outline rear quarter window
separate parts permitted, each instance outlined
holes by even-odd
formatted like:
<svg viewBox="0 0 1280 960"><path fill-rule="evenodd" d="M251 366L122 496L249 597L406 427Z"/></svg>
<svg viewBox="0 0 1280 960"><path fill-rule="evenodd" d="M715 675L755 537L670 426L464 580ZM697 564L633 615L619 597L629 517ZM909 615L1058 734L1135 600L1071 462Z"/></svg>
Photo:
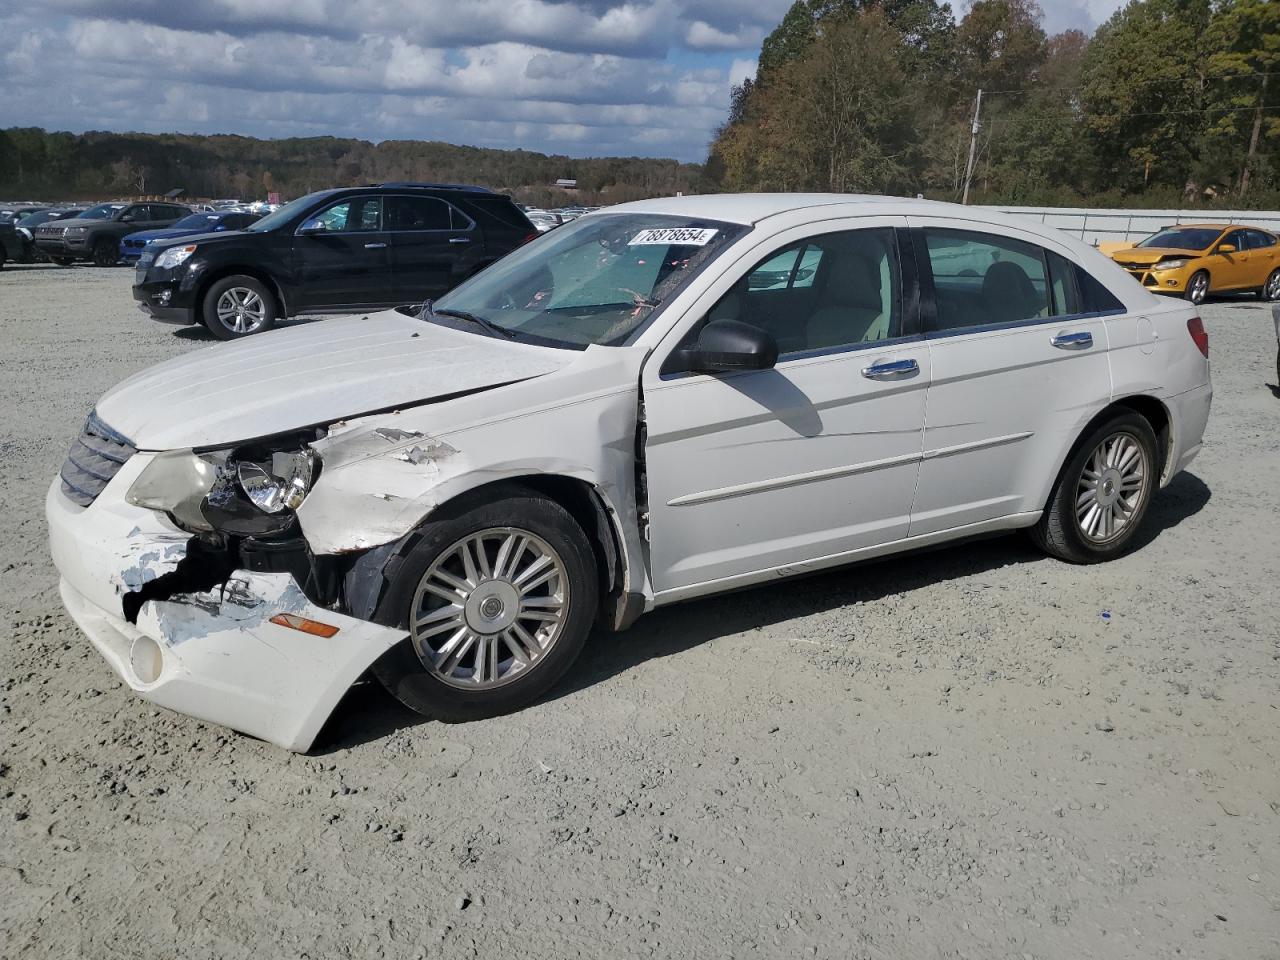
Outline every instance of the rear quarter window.
<svg viewBox="0 0 1280 960"><path fill-rule="evenodd" d="M1083 268L1076 266L1076 280L1080 293L1082 313L1124 313L1126 308L1104 285Z"/></svg>
<svg viewBox="0 0 1280 960"><path fill-rule="evenodd" d="M535 229L527 216L508 198L500 196L468 195L454 200L466 213L475 217L482 227L497 228L509 231L518 231L523 235L531 232Z"/></svg>

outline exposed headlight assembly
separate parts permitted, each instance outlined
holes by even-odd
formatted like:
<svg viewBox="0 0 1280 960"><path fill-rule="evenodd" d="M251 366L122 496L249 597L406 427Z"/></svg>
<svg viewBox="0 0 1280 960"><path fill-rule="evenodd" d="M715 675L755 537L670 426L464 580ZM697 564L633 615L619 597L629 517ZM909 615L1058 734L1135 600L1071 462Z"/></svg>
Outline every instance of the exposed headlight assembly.
<svg viewBox="0 0 1280 960"><path fill-rule="evenodd" d="M80 236L84 235L88 232L88 228L84 227L69 227L65 229L65 234L69 236Z"/></svg>
<svg viewBox="0 0 1280 960"><path fill-rule="evenodd" d="M293 434L226 449L197 452L190 450L171 451L156 456L132 485L126 497L129 503L168 513L178 525L194 532L217 532L235 536L262 536L285 532L294 522L295 512L310 491L319 470L315 453L305 445L314 437Z"/></svg>
<svg viewBox="0 0 1280 960"><path fill-rule="evenodd" d="M1154 264L1150 269L1157 271L1176 269L1180 269L1186 266L1190 262L1186 259L1169 259Z"/></svg>
<svg viewBox="0 0 1280 960"><path fill-rule="evenodd" d="M186 245L167 248L159 254L154 263L157 268L170 269L177 267L188 260L197 250L197 245Z"/></svg>

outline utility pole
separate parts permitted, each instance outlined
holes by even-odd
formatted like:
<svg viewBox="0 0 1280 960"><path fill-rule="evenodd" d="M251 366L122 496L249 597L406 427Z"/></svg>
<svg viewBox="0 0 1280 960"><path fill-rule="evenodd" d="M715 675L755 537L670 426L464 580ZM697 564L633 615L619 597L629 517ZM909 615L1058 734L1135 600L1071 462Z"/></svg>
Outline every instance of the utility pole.
<svg viewBox="0 0 1280 960"><path fill-rule="evenodd" d="M967 205L971 179L975 163L977 139L980 128L980 113L983 93L982 88L978 88L974 116L971 131L971 138L967 163L965 170L962 204Z"/></svg>

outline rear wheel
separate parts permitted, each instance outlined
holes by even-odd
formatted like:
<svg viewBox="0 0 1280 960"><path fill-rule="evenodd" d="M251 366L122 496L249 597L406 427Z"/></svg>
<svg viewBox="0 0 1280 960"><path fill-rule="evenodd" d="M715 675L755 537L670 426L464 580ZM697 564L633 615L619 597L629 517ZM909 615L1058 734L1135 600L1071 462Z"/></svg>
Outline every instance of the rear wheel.
<svg viewBox="0 0 1280 960"><path fill-rule="evenodd" d="M1041 548L1055 557L1074 563L1095 563L1115 558L1124 552L1142 522L1159 481L1156 437L1148 421L1134 411L1116 415L1089 431L1062 471L1045 510L1031 534Z"/></svg>
<svg viewBox="0 0 1280 960"><path fill-rule="evenodd" d="M1188 281L1184 294L1185 299L1196 305L1202 304L1208 295L1210 283L1209 274L1205 271L1198 271Z"/></svg>
<svg viewBox="0 0 1280 960"><path fill-rule="evenodd" d="M1261 299L1268 301L1280 301L1280 268L1278 268L1269 275L1260 292Z"/></svg>
<svg viewBox="0 0 1280 960"><path fill-rule="evenodd" d="M103 238L95 242L92 249L92 255L93 263L99 267L114 267L118 261L118 247L116 242L109 238Z"/></svg>
<svg viewBox="0 0 1280 960"><path fill-rule="evenodd" d="M466 508L450 510L424 526L379 605L377 621L402 626L411 636L382 657L373 667L374 674L398 700L421 714L452 723L509 713L536 700L564 674L579 654L596 615L598 587L592 550L580 526L558 503L514 485Z"/></svg>
<svg viewBox="0 0 1280 960"><path fill-rule="evenodd" d="M233 275L215 282L206 293L202 305L202 316L205 326L219 339L230 340L269 330L276 324L277 309L273 295L261 281L246 275Z"/></svg>

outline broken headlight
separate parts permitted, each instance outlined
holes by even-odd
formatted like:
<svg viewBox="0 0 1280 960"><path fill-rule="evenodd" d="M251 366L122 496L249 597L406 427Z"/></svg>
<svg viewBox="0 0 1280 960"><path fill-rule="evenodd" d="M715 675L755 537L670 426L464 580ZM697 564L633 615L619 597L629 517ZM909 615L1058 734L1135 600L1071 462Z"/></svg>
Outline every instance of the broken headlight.
<svg viewBox="0 0 1280 960"><path fill-rule="evenodd" d="M126 498L130 503L166 512L182 527L197 532L218 532L238 536L261 536L283 532L293 524L295 511L310 491L319 467L314 452L305 445L311 439L291 435L226 449L198 452L190 450L171 451L156 456L132 485Z"/></svg>
<svg viewBox="0 0 1280 960"><path fill-rule="evenodd" d="M157 455L144 469L129 489L125 499L131 504L167 513L183 528L195 531L211 532L213 528L202 514L201 507L227 457L227 451L198 454L188 449L165 452Z"/></svg>

